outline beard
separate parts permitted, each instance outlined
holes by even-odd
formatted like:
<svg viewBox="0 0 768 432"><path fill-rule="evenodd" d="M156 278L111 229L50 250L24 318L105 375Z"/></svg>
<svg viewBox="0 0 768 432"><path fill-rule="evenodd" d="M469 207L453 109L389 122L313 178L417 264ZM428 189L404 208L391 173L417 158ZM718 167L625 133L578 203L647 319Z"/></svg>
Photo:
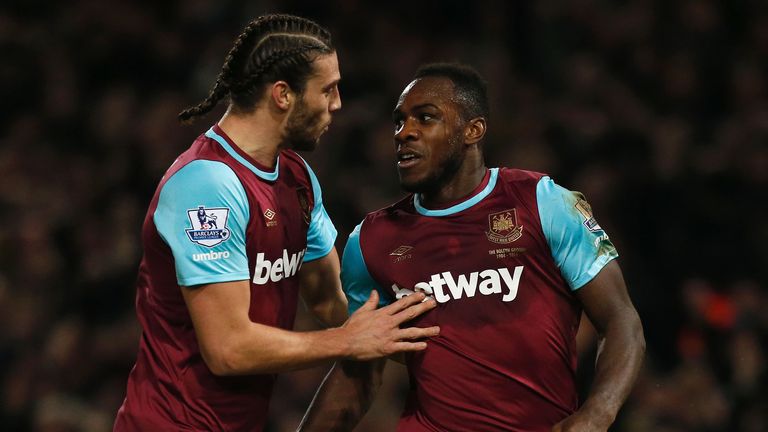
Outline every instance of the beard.
<svg viewBox="0 0 768 432"><path fill-rule="evenodd" d="M423 178L412 182L405 182L401 177L400 184L402 189L407 192L412 193L431 194L435 193L452 180L462 166L464 159L464 150L461 144L461 137L457 136L449 141L450 145L449 150L444 157L443 160L438 163L437 167L430 172Z"/></svg>
<svg viewBox="0 0 768 432"><path fill-rule="evenodd" d="M312 112L301 97L298 101L294 110L289 116L286 127L286 133L284 141L285 147L301 151L311 151L316 148L320 137L320 133L319 128L324 111L320 110Z"/></svg>

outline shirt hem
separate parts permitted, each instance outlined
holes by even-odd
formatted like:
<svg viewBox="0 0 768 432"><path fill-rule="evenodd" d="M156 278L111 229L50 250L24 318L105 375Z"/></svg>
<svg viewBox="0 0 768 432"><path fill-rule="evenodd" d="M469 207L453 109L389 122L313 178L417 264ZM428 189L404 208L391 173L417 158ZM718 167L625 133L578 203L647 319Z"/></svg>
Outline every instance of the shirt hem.
<svg viewBox="0 0 768 432"><path fill-rule="evenodd" d="M250 275L247 273L237 273L217 275L197 277L182 279L177 279L180 286L192 286L204 284L217 283L230 282L242 280L250 280Z"/></svg>
<svg viewBox="0 0 768 432"><path fill-rule="evenodd" d="M610 255L601 255L591 266L587 272L574 282L571 286L571 291L575 291L579 289L588 283L597 276L602 269L610 262L618 257L618 252Z"/></svg>

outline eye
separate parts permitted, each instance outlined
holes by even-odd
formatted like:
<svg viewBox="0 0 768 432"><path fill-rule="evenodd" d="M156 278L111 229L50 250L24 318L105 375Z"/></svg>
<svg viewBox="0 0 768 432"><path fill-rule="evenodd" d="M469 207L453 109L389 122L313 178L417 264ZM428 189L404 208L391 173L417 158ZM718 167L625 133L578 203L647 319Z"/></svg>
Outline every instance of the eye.
<svg viewBox="0 0 768 432"><path fill-rule="evenodd" d="M419 120L423 122L427 122L433 120L435 117L432 115L428 113L421 113L419 116Z"/></svg>

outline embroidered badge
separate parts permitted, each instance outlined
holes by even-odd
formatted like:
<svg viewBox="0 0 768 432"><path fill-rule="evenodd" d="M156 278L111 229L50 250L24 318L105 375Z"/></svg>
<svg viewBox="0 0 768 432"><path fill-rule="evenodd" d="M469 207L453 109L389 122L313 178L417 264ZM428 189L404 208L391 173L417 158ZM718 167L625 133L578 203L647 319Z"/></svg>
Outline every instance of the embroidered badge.
<svg viewBox="0 0 768 432"><path fill-rule="evenodd" d="M310 224L311 218L311 213L312 209L310 208L308 195L309 193L307 189L303 187L300 187L296 190L299 203L305 223Z"/></svg>
<svg viewBox="0 0 768 432"><path fill-rule="evenodd" d="M393 262L396 263L412 258L412 254L410 252L413 248L412 246L402 245L394 250L389 254L392 258Z"/></svg>
<svg viewBox="0 0 768 432"><path fill-rule="evenodd" d="M404 245L400 246L394 250L389 254L392 256L402 256L404 255L414 247Z"/></svg>
<svg viewBox="0 0 768 432"><path fill-rule="evenodd" d="M276 216L276 212L269 208L267 208L263 213L264 217L267 219L265 223L266 227L272 227L277 225L278 224L277 220L274 220Z"/></svg>
<svg viewBox="0 0 768 432"><path fill-rule="evenodd" d="M188 216L193 228L185 230L190 240L195 243L208 247L212 247L221 243L229 239L230 235L230 231L226 226L230 208L207 208L201 205L196 209L187 210Z"/></svg>
<svg viewBox="0 0 768 432"><path fill-rule="evenodd" d="M493 213L488 216L489 224L489 231L485 233L489 241L499 244L509 244L519 239L522 235L523 226L518 225L516 210L515 208L499 212Z"/></svg>
<svg viewBox="0 0 768 432"><path fill-rule="evenodd" d="M592 208L588 202L583 198L577 196L577 200L575 204L575 208L581 215L584 219L583 224L590 232L594 232L602 229L593 216Z"/></svg>

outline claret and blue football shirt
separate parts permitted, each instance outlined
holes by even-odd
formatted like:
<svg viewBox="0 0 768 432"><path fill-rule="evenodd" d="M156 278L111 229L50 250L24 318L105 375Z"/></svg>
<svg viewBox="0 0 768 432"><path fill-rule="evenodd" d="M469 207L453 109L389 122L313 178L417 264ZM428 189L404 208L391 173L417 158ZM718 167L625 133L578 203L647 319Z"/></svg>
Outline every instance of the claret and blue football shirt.
<svg viewBox="0 0 768 432"><path fill-rule="evenodd" d="M578 403L575 384L576 360L575 336L582 311L574 292L594 278L607 263L619 256L608 237L595 220L589 205L581 194L564 189L542 174L506 168L488 170L482 182L467 198L438 209L424 208L418 195L411 195L391 206L368 215L351 234L342 258L342 280L352 312L361 306L373 288L379 291L382 306L415 291L423 291L438 302L438 307L411 322L417 327L440 326L441 335L432 339L426 350L406 356L411 385L406 407L397 429L401 432L440 431L549 431L553 425L575 411Z"/></svg>
<svg viewBox="0 0 768 432"><path fill-rule="evenodd" d="M308 164L294 151L282 150L273 170L262 166L237 147L218 126L213 126L174 162L161 180L146 216L142 234L144 249L137 285L137 314L143 330L136 364L129 377L126 398L115 422L115 431L215 430L238 430L259 431L263 429L275 375L271 374L235 377L220 377L212 374L202 359L191 320L180 288L223 282L248 280L251 290L249 317L253 322L288 329L293 326L298 300L298 272L304 262L324 257L333 247L337 233L323 206L320 185Z"/></svg>

